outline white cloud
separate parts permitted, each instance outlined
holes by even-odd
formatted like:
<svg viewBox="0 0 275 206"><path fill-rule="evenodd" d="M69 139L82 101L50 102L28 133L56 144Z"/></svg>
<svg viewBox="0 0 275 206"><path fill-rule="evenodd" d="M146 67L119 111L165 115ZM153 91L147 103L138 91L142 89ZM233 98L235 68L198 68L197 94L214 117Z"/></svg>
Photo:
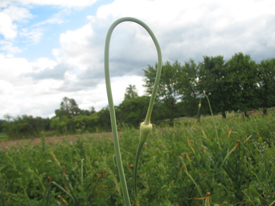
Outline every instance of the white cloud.
<svg viewBox="0 0 275 206"><path fill-rule="evenodd" d="M5 39L14 39L17 35L17 25L13 22L16 21L24 21L27 19L32 17L32 16L27 9L13 6L8 6L10 7L6 8L0 12L0 20L1 18L0 25L0 34L2 34L3 35Z"/></svg>
<svg viewBox="0 0 275 206"><path fill-rule="evenodd" d="M5 94L12 94L13 90L13 85L10 83L4 80L1 80L0 78L0 94L1 96Z"/></svg>
<svg viewBox="0 0 275 206"><path fill-rule="evenodd" d="M38 23L34 25L34 27L43 26L41 25L50 24L62 24L64 21L62 19L55 17L57 18L51 18L44 21Z"/></svg>
<svg viewBox="0 0 275 206"><path fill-rule="evenodd" d="M43 34L42 31L42 29L38 28L33 29L23 28L20 32L20 36L25 37L31 40L32 42L37 43L39 42Z"/></svg>
<svg viewBox="0 0 275 206"><path fill-rule="evenodd" d="M2 12L6 14L14 21L26 21L26 19L29 19L33 17L33 16L29 11L28 9L24 8L22 8L14 6L9 6L9 7L4 9Z"/></svg>
<svg viewBox="0 0 275 206"><path fill-rule="evenodd" d="M21 49L15 46L14 47L12 42L4 41L0 41L0 50L4 51L4 52L8 55L6 56L13 57L14 54L19 53L22 51Z"/></svg>
<svg viewBox="0 0 275 206"><path fill-rule="evenodd" d="M16 37L17 33L16 28L17 30L17 26L14 24L13 23L12 18L8 15L2 12L0 14L0 20L1 18L0 25L0 34L2 34L3 35L5 39L12 39Z"/></svg>
<svg viewBox="0 0 275 206"><path fill-rule="evenodd" d="M40 58L35 61L30 62L23 58L15 58L11 56L21 51L16 45L7 41L0 43L0 49L10 55L0 55L1 68L0 73L0 86L5 87L0 92L4 94L0 101L0 105L5 105L0 112L0 116L11 110L14 115L24 114L43 116L51 114L58 108L61 101L64 96L75 99L82 109L87 109L92 106L99 110L108 104L104 79L104 69L103 61L104 43L107 31L112 22L121 17L130 16L138 18L145 22L152 29L159 41L163 55L163 61L188 61L190 57L200 62L203 55L223 55L226 59L231 57L236 52L241 51L252 55L253 59L260 60L272 57L275 51L274 37L275 31L274 16L275 6L272 0L264 0L260 1L250 0L239 1L234 0L229 3L225 1L203 0L190 1L184 0L157 0L153 1L145 0L116 0L111 3L100 7L96 14L86 16L89 23L74 30L68 27L67 31L61 34L59 39L60 47L56 46L51 50L55 60L50 60L46 58ZM136 84L140 95L143 94L142 69L150 65L154 65L157 60L155 48L149 35L139 25L132 23L124 23L116 28L112 36L110 48L110 60L112 88L116 106L123 100L125 89L129 84ZM0 22L0 33L7 39L13 39L17 36L29 38L38 43L41 39L44 25L49 24L56 26L66 21L61 16L65 13L51 16L46 20L27 28L16 26L21 19L26 20L33 17L25 10L18 10L14 7L9 7L9 10L0 13L7 20ZM0 5L8 6L12 2L18 2L22 5L34 6L39 5L53 5L63 7L83 7L92 5L95 1L83 0L74 1L62 0L27 0L23 1L1 0ZM61 73L55 73L55 69Z"/></svg>
<svg viewBox="0 0 275 206"><path fill-rule="evenodd" d="M62 50L63 55L64 55L62 59L65 63L74 64L78 66L81 70L85 70L88 66L97 62L98 62L99 58L101 55L100 51L97 46L95 41L95 43L92 41L97 39L93 38L95 34L90 24L87 24L81 28L74 31L67 31L67 32L60 35L60 39L59 39ZM58 50L53 50L56 51Z"/></svg>
<svg viewBox="0 0 275 206"><path fill-rule="evenodd" d="M108 105L107 98L106 88L105 84L105 80L102 79L93 90L86 90L75 93L72 94L72 96L77 102L82 109L89 109L89 107L94 106L97 111ZM126 76L114 78L112 78L111 83L112 90L113 94L113 100L115 105L118 105L123 101L124 97L125 90L130 84L134 85L133 84L137 86L138 93L140 96L145 94L144 93L144 89L142 86L142 78L143 77L134 75L135 76Z"/></svg>
<svg viewBox="0 0 275 206"><path fill-rule="evenodd" d="M95 3L97 1L95 0L63 0L27 0L31 3L41 5L55 5L59 6L74 7L82 7L89 6Z"/></svg>
<svg viewBox="0 0 275 206"><path fill-rule="evenodd" d="M57 62L50 60L46 58L40 58L32 62L30 62L24 58L9 57L3 56L5 55L0 54L1 69L0 70L0 80L2 80L10 83L17 88L27 86L35 84L34 83L30 77L25 76L25 74L35 72L40 72L46 69L50 69L54 68L57 64Z"/></svg>
<svg viewBox="0 0 275 206"><path fill-rule="evenodd" d="M0 70L0 79L4 80L13 84L14 85L20 85L22 84L22 80L20 77L21 74L26 72L30 72L32 70L32 66L31 65L26 59L22 58L7 58L3 55L0 54L1 69Z"/></svg>
<svg viewBox="0 0 275 206"><path fill-rule="evenodd" d="M0 8L3 7L5 7L10 4L15 4L30 5L34 4L35 5L51 5L66 7L82 7L89 6L95 3L98 0L22 0L1 0L0 4Z"/></svg>
<svg viewBox="0 0 275 206"><path fill-rule="evenodd" d="M36 61L30 62L23 58L14 58L16 57L9 58L4 56L0 54L1 69L0 70L0 105L2 105L0 112L0 118L2 118L4 114L8 113L13 116L25 114L36 116L47 116L53 113L55 109L57 109L61 99L65 94L61 92L58 92L58 90L63 83L62 80L48 79L41 80L37 81L33 81L31 77L25 77L26 73L42 71L46 70L50 68L54 68L57 64L57 62L44 58L37 59Z"/></svg>

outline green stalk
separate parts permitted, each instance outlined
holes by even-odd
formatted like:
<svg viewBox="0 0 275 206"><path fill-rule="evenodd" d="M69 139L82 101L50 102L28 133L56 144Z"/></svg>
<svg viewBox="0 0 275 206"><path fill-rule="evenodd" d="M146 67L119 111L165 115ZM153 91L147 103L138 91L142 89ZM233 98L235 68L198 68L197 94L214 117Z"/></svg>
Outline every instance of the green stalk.
<svg viewBox="0 0 275 206"><path fill-rule="evenodd" d="M142 122L140 126L140 136L139 143L136 155L134 170L134 187L135 195L136 205L139 206L139 203L137 195L137 174L138 162L141 151L142 148L148 136L152 129L152 125L150 122L147 126L145 123L146 122Z"/></svg>
<svg viewBox="0 0 275 206"><path fill-rule="evenodd" d="M204 96L207 98L207 99L209 106L211 114L214 124L216 135L219 148L220 150L221 148L219 140L219 137L217 131L215 120L212 110L212 109L209 99L207 95Z"/></svg>
<svg viewBox="0 0 275 206"><path fill-rule="evenodd" d="M130 17L125 17L119 19L112 24L107 33L105 44L104 58L105 74L105 79L106 87L108 98L110 114L111 122L111 126L113 135L114 147L116 158L119 175L125 206L131 206L127 186L122 162L120 149L117 128L116 119L114 105L112 95L110 78L109 65L109 47L110 43L111 35L116 26L121 23L127 21L131 21L136 23L140 25L148 32L152 39L156 47L158 55L158 70L156 76L156 81L153 90L147 113L145 120L145 125L150 125L150 119L153 107L153 103L156 95L157 87L161 75L162 59L160 47L157 40L155 36L149 27L143 22L137 19ZM136 163L137 165L137 160Z"/></svg>

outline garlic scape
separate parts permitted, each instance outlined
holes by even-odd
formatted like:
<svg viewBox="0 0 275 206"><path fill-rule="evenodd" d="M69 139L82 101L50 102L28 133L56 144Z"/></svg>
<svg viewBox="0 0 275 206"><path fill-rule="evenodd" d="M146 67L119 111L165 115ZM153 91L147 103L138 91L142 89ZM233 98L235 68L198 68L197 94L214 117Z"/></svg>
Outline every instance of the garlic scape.
<svg viewBox="0 0 275 206"><path fill-rule="evenodd" d="M146 140L149 134L152 129L152 125L150 122L153 106L154 101L156 96L157 88L160 79L162 66L162 59L161 50L158 42L154 34L148 26L143 22L135 18L129 17L125 17L117 20L111 25L107 33L105 44L104 58L105 76L105 81L110 111L111 125L113 135L114 147L116 159L123 196L124 200L124 204L127 206L131 205L124 172L121 155L118 136L116 119L114 105L112 95L110 78L109 65L109 51L111 35L113 31L117 25L123 22L128 21L134 22L140 25L148 32L152 39L156 47L158 58L158 66L155 83L153 89L148 109L145 119L145 121L141 123L140 128L140 138L136 156L136 159L134 171L134 180L135 194L136 204L139 205L137 197L136 182L138 160L142 147Z"/></svg>

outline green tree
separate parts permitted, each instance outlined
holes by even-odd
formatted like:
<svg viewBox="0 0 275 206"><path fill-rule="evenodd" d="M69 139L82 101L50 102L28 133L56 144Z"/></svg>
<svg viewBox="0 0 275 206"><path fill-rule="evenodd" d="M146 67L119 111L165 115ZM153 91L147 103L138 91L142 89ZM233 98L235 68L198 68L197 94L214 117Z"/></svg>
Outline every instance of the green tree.
<svg viewBox="0 0 275 206"><path fill-rule="evenodd" d="M13 118L10 116L9 115L9 120L6 125L6 129L5 131L10 138L14 138L18 139L23 138L28 138L35 137L39 136L39 134L44 128L44 119L40 117L36 117L25 115L21 115L23 116L18 116L14 118ZM12 118L12 122L10 119Z"/></svg>
<svg viewBox="0 0 275 206"><path fill-rule="evenodd" d="M174 118L178 116L176 104L177 100L180 98L178 89L176 86L178 83L178 77L177 79L178 72L181 68L181 67L180 63L176 61L172 66L171 63L167 61L163 66L162 69L162 73L161 78L159 83L159 87L157 93L156 102L161 101L165 106L165 108L167 115L171 122L173 122ZM146 87L146 90L147 94L151 94L154 85L156 74L157 65L156 63L155 68L149 65L148 68L144 69L145 77L144 82L145 80L145 85L142 86Z"/></svg>
<svg viewBox="0 0 275 206"><path fill-rule="evenodd" d="M131 85L131 83L126 89L126 91L124 95L124 100L126 100L132 98L138 97L138 92L135 85Z"/></svg>
<svg viewBox="0 0 275 206"><path fill-rule="evenodd" d="M0 119L0 133L3 132L4 132L6 123L6 120L4 120Z"/></svg>
<svg viewBox="0 0 275 206"><path fill-rule="evenodd" d="M204 56L203 58L203 62L199 63L198 68L198 90L201 96L207 95L209 99L213 113L217 113L221 112L223 117L226 118L226 111L230 111L233 109L230 100L233 94L234 96L233 90L230 90L230 84L227 79L228 71L227 67L225 66L225 62L222 56L218 56L214 57Z"/></svg>
<svg viewBox="0 0 275 206"><path fill-rule="evenodd" d="M52 118L51 121L50 127L55 130L60 134L65 134L67 133L69 129L68 128L68 124L69 120L67 116L63 116L62 119L61 119L57 117Z"/></svg>
<svg viewBox="0 0 275 206"><path fill-rule="evenodd" d="M145 118L146 114L150 99L150 97L146 96L141 96L135 98L125 99L117 108L117 115L118 121L122 123L126 123L134 126L138 126L143 120L144 122L144 116Z"/></svg>
<svg viewBox="0 0 275 206"><path fill-rule="evenodd" d="M258 93L259 106L263 108L263 113L267 115L267 108L271 107L275 105L275 59L273 58L274 59L269 59L261 61L261 62L258 66L258 72L257 74L258 80L257 84L258 86L257 95Z"/></svg>
<svg viewBox="0 0 275 206"><path fill-rule="evenodd" d="M235 111L239 110L244 112L245 116L248 117L248 110L255 109L259 107L259 99L257 93L258 85L257 66L256 62L251 59L250 55L245 55L242 53L236 53L231 59L227 61L226 66L228 68L229 72L227 76L227 79L230 84L230 89L229 87L230 94L234 94L227 99L229 100L233 110Z"/></svg>
<svg viewBox="0 0 275 206"><path fill-rule="evenodd" d="M197 115L198 109L199 99L201 96L197 90L197 85L198 73L197 66L194 60L190 59L187 63L186 61L183 66L178 71L177 79L177 83L176 87L178 88L181 100L182 101L177 104L178 106L178 111L186 116L193 116Z"/></svg>
<svg viewBox="0 0 275 206"><path fill-rule="evenodd" d="M75 127L75 131L79 132L77 133L82 133L86 131L92 132L96 132L96 128L98 127L98 114L96 113L94 113L88 116L86 115L80 115L76 116L71 119L73 122Z"/></svg>
<svg viewBox="0 0 275 206"><path fill-rule="evenodd" d="M109 131L110 129L111 122L110 117L109 107L108 106L103 108L98 112L97 111L98 117L98 124L100 128L104 130ZM115 108L116 110L116 107Z"/></svg>
<svg viewBox="0 0 275 206"><path fill-rule="evenodd" d="M56 117L58 117L62 119L65 116L67 116L69 119L74 117L75 116L80 115L80 110L75 100L71 98L64 97L60 105L60 109L55 110Z"/></svg>
<svg viewBox="0 0 275 206"><path fill-rule="evenodd" d="M12 121L11 123L12 116L8 114L6 114L2 117L4 117L5 121L3 124L3 130L5 133L9 133L10 132Z"/></svg>
<svg viewBox="0 0 275 206"><path fill-rule="evenodd" d="M94 113L96 113L95 108L93 106L89 108L91 109L89 110L80 110L80 115L88 116Z"/></svg>

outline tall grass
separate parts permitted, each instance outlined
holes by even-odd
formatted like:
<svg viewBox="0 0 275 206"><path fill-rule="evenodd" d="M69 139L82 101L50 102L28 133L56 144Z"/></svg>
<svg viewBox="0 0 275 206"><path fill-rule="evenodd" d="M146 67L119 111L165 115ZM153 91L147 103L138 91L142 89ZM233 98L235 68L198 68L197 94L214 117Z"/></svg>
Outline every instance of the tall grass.
<svg viewBox="0 0 275 206"><path fill-rule="evenodd" d="M154 128L142 151L139 162L143 166L138 168L137 186L139 191L140 205L204 205L206 196L210 194L210 205L271 205L274 200L275 184L274 113L267 116L253 116L249 118L237 117L216 121L217 132L220 139L220 149L217 143L216 133L212 122L203 120L199 123L192 121L188 125L179 123L174 127ZM123 205L123 201L113 149L113 143L108 136L100 138L93 136L86 135L81 137L73 144L70 139L59 143L49 145L44 143L32 147L27 144L22 147L12 147L4 151L0 151L0 205L40 205L45 194L51 184L51 188L44 200L43 205L61 205ZM134 206L133 176L136 147L138 143L138 131L126 128L120 136L121 151L125 175L128 182L129 194L131 202Z"/></svg>

